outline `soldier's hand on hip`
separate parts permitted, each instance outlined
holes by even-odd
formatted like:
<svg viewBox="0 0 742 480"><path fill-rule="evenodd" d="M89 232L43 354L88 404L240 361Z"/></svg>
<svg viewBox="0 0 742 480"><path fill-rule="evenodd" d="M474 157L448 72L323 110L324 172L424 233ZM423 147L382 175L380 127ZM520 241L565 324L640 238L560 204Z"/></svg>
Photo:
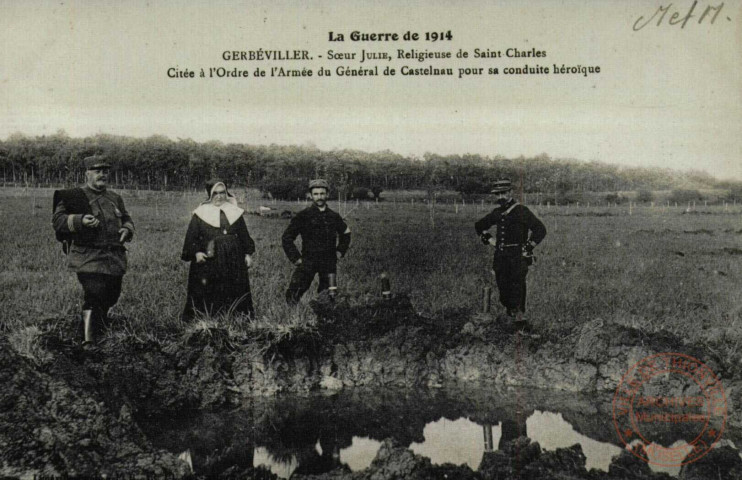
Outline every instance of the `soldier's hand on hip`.
<svg viewBox="0 0 742 480"><path fill-rule="evenodd" d="M85 227L92 228L96 228L100 225L100 221L97 218L91 214L85 214L82 218L82 225Z"/></svg>
<svg viewBox="0 0 742 480"><path fill-rule="evenodd" d="M337 255L337 259L342 259L344 257L343 253L342 253L339 251L337 251L336 254Z"/></svg>
<svg viewBox="0 0 742 480"><path fill-rule="evenodd" d="M295 262L294 263L295 266L299 266L303 264L303 260L301 258L299 259Z"/></svg>
<svg viewBox="0 0 742 480"><path fill-rule="evenodd" d="M207 259L207 255L205 253L201 252L197 252L195 255L196 259L196 263L205 263Z"/></svg>
<svg viewBox="0 0 742 480"><path fill-rule="evenodd" d="M249 269L252 265L252 259L251 255L247 254L245 256L245 263L247 268Z"/></svg>
<svg viewBox="0 0 742 480"><path fill-rule="evenodd" d="M496 246L496 239L493 237L492 237L488 239L488 241L489 245Z"/></svg>

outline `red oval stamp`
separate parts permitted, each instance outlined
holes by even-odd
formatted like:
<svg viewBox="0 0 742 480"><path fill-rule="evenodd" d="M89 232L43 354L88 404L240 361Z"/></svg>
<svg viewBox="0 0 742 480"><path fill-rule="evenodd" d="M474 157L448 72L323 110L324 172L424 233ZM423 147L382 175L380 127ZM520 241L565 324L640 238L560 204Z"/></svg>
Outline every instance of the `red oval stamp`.
<svg viewBox="0 0 742 480"><path fill-rule="evenodd" d="M662 353L646 357L630 368L621 379L613 398L613 420L619 438L634 455L651 464L668 467L675 467L694 462L705 455L721 437L727 420L727 406L722 383L710 368L696 358L681 353Z"/></svg>

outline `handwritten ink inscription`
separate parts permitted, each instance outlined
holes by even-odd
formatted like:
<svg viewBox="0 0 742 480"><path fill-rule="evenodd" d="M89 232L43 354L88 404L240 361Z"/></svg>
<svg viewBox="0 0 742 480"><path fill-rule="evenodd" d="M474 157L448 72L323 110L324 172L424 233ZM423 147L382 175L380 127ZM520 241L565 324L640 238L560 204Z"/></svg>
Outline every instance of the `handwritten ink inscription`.
<svg viewBox="0 0 742 480"><path fill-rule="evenodd" d="M643 15L637 18L633 26L633 31L639 31L648 25L656 19L656 26L659 27L664 23L668 25L673 26L680 24L680 28L683 29L691 18L698 18L697 23L701 24L706 20L710 25L714 23L721 12L724 6L723 2L715 6L707 5L699 17L700 7L697 12L698 1L694 0L691 6L686 12L670 3L666 6L660 5L654 13L648 19Z"/></svg>

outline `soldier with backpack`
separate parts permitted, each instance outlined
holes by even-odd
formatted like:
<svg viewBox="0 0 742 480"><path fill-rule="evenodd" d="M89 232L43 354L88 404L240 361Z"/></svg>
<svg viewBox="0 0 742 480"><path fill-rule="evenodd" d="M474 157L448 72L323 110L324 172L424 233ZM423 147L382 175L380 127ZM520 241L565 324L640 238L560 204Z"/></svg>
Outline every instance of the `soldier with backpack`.
<svg viewBox="0 0 742 480"><path fill-rule="evenodd" d="M510 179L503 179L495 182L492 192L497 196L498 207L475 223L475 229L484 245L491 245L495 247L493 265L501 303L506 309L507 315L513 318L516 327L522 329L527 328L523 317L526 301L526 277L529 265L533 263L533 249L546 237L546 227L530 210L513 199L512 194L512 185ZM494 236L487 231L496 225L496 232Z"/></svg>
<svg viewBox="0 0 742 480"><path fill-rule="evenodd" d="M127 268L126 249L123 244L133 239L134 225L121 197L107 188L110 165L105 157L96 155L84 159L86 171L86 183L83 187L54 191L52 224L58 240L62 242L67 258L68 268L76 273L83 290L82 322L84 331L84 345L94 345L102 324L107 320L108 311L118 300L121 290L123 276Z"/></svg>

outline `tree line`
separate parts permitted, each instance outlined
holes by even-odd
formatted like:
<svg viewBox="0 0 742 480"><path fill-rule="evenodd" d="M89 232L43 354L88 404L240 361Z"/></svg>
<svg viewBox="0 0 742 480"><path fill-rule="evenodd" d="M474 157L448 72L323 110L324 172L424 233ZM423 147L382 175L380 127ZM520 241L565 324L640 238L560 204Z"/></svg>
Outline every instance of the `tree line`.
<svg viewBox="0 0 742 480"><path fill-rule="evenodd" d="M553 159L544 154L533 157L506 158L500 155L484 156L478 154L405 156L390 151L370 152L355 150L322 150L310 145L252 145L212 141L199 143L189 139L172 140L160 135L142 138L103 134L82 138L73 138L59 130L56 134L32 137L17 133L0 142L0 166L4 183L39 185L67 185L79 183L84 179L83 158L93 154L106 154L112 163L111 182L119 187L164 190L198 189L210 178L220 177L237 187L255 187L275 198L292 199L303 197L308 179L324 177L333 185L333 195L341 198L376 197L383 191L412 189L429 191L454 190L465 196L486 194L495 178L508 177L525 192L542 192L557 197L568 192L646 190L738 188L739 182L722 182L702 171L678 171L662 168L624 167L598 162L586 162L569 159Z"/></svg>

